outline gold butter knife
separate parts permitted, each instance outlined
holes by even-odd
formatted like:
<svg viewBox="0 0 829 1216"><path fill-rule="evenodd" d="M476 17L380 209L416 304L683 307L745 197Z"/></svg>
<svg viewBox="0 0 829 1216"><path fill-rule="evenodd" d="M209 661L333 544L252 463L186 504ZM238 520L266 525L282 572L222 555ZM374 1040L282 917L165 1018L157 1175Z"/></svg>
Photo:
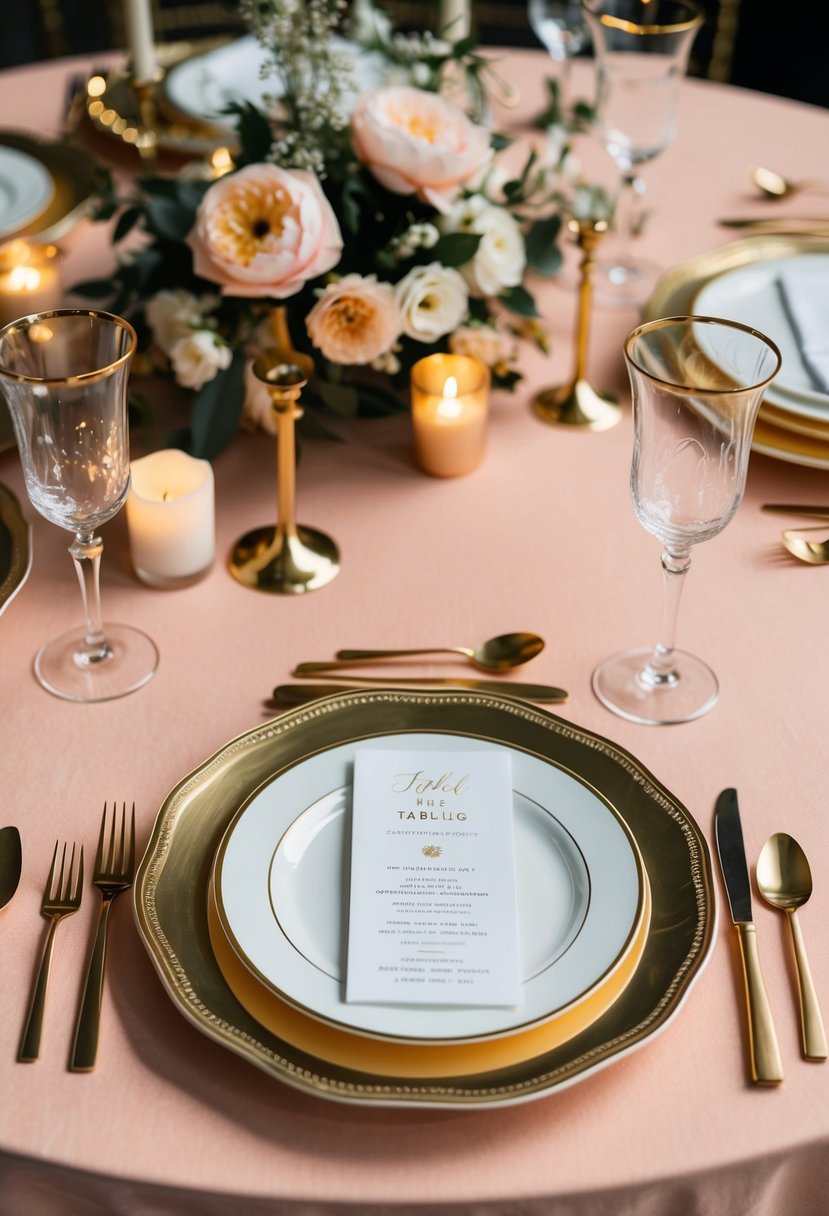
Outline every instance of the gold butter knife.
<svg viewBox="0 0 829 1216"><path fill-rule="evenodd" d="M461 690L468 689L516 697L526 700L553 703L567 702L569 694L563 689L546 685L521 683L510 681L493 681L458 678L430 678L386 679L365 677L360 679L343 677L342 682L289 684L283 684L273 688L273 699L285 703L299 704L325 696L361 689L405 689L411 687L423 690L444 688Z"/></svg>
<svg viewBox="0 0 829 1216"><path fill-rule="evenodd" d="M788 504L768 503L762 505L761 509L766 512L804 516L816 518L829 518L829 506L825 506L802 504Z"/></svg>

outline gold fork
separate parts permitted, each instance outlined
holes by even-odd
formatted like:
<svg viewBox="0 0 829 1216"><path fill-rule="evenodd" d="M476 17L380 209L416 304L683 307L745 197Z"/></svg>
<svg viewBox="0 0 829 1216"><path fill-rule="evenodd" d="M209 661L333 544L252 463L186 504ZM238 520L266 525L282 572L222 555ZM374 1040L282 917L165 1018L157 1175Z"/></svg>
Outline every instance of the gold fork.
<svg viewBox="0 0 829 1216"><path fill-rule="evenodd" d="M117 895L129 888L133 880L134 862L135 807L133 802L129 831L126 822L126 803L122 805L119 832L117 821L117 804L113 803L109 829L107 829L107 806L105 802L103 812L93 875L93 885L101 892L102 900L96 934L89 962L85 985L76 1027L74 1044L70 1064L71 1071L91 1071L94 1067L97 1051L107 944L107 932L110 907Z"/></svg>
<svg viewBox="0 0 829 1216"><path fill-rule="evenodd" d="M63 844L59 873L56 880L57 855L60 844L59 840L55 846L51 865L41 904L41 914L51 920L37 977L33 988L29 1010L18 1054L18 1062L33 1062L38 1059L40 1046L46 995L56 928L60 920L78 911L81 903L83 883L83 847L80 851L78 869L75 873L76 846L73 842L68 871L66 867L67 843Z"/></svg>

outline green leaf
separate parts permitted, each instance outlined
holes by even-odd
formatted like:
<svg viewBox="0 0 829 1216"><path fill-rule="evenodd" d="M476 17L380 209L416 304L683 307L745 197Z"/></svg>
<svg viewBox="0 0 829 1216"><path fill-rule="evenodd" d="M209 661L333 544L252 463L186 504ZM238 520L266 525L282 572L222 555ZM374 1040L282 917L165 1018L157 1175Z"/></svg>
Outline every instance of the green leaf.
<svg viewBox="0 0 829 1216"><path fill-rule="evenodd" d="M466 264L474 257L482 238L482 234L472 233L454 233L441 236L437 242L428 252L430 261L437 261L448 267L456 267Z"/></svg>
<svg viewBox="0 0 829 1216"><path fill-rule="evenodd" d="M490 139L490 146L497 152L501 151L511 146L514 141L512 138L497 132L492 132Z"/></svg>
<svg viewBox="0 0 829 1216"><path fill-rule="evenodd" d="M95 280L88 280L77 284L73 284L71 289L73 293L93 299L104 299L112 295L115 289L115 284L113 279L99 279Z"/></svg>
<svg viewBox="0 0 829 1216"><path fill-rule="evenodd" d="M522 286L517 286L508 289L500 294L498 298L508 310L519 316L537 318L539 314L532 295Z"/></svg>
<svg viewBox="0 0 829 1216"><path fill-rule="evenodd" d="M562 262L562 254L556 242L561 228L561 218L557 215L535 221L527 232L525 241L528 265L531 269L544 276L553 276L559 269Z"/></svg>
<svg viewBox="0 0 829 1216"><path fill-rule="evenodd" d="M236 116L236 127L242 152L236 159L238 166L264 161L274 140L270 125L262 112L250 103L230 103L225 109L225 113Z"/></svg>
<svg viewBox="0 0 829 1216"><path fill-rule="evenodd" d="M137 207L130 207L123 211L118 220L114 229L112 239L114 243L118 243L127 236L141 217L142 213L141 209Z"/></svg>
<svg viewBox="0 0 829 1216"><path fill-rule="evenodd" d="M330 381L319 379L317 387L326 407L336 414L347 417L356 417L359 407L359 397L356 388L343 384L335 384Z"/></svg>
<svg viewBox="0 0 829 1216"><path fill-rule="evenodd" d="M297 422L297 433L306 440L322 440L330 442L345 443L343 438L323 423L318 414L307 410ZM303 400L307 400L309 394L305 393Z"/></svg>
<svg viewBox="0 0 829 1216"><path fill-rule="evenodd" d="M184 241L193 226L194 220L194 210L176 199L161 197L155 197L148 202L146 213L146 223L150 232L160 238L177 242Z"/></svg>
<svg viewBox="0 0 829 1216"><path fill-rule="evenodd" d="M245 356L240 352L236 352L229 367L221 371L195 395L191 416L192 438L191 450L193 455L210 460L220 453L235 434L241 417L244 397L244 378Z"/></svg>

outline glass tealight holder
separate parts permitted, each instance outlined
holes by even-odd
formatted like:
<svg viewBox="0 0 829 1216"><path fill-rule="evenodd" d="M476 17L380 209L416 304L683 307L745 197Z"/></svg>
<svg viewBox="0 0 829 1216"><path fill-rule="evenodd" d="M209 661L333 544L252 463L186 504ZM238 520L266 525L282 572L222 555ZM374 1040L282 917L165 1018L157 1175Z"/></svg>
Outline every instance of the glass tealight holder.
<svg viewBox="0 0 829 1216"><path fill-rule="evenodd" d="M480 361L469 356L450 354L433 354L418 361L411 369L411 406L415 462L425 472L433 476L446 478L467 475L478 467L484 455L486 444L490 374L488 367Z"/></svg>

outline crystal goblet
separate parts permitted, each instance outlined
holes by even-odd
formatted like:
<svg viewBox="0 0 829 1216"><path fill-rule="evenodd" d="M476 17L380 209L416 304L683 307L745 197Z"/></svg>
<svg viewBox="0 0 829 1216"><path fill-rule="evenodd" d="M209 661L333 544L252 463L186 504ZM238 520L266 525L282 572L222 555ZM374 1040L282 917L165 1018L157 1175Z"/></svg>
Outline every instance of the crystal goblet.
<svg viewBox="0 0 829 1216"><path fill-rule="evenodd" d="M643 218L642 202L645 189L640 167L664 151L673 139L676 127L679 86L702 17L696 5L685 0L581 0L593 40L597 74L597 127L600 138L621 174L621 187L615 210L614 228L619 238L614 262L599 266L602 299L621 304L639 303L646 297L656 277L658 268L631 253L631 239L640 231Z"/></svg>
<svg viewBox="0 0 829 1216"><path fill-rule="evenodd" d="M579 54L588 41L588 32L579 0L528 0L527 8L529 23L536 35L558 67L559 102L562 114L566 116L569 103L569 83L572 58Z"/></svg>
<svg viewBox="0 0 829 1216"><path fill-rule="evenodd" d="M663 599L660 639L656 646L624 651L604 661L593 673L593 689L600 700L618 715L643 724L663 724L689 721L709 711L718 697L718 682L712 670L701 660L674 647L677 613L684 579L690 565L692 546L716 536L731 520L743 496L753 427L765 389L780 368L781 356L771 339L739 323L715 318L690 316L655 320L635 328L626 340L624 351L632 389L635 433L631 475L632 504L641 525L662 541Z"/></svg>
<svg viewBox="0 0 829 1216"><path fill-rule="evenodd" d="M49 521L75 534L69 549L79 578L86 620L85 629L71 631L43 645L33 663L38 680L51 693L73 701L90 702L117 698L142 686L155 672L159 653L150 638L133 627L101 623L99 571L103 542L94 532L119 511L126 498L129 482L129 442L127 418L127 389L129 369L136 346L135 330L122 318L97 310L62 309L23 317L0 330L0 380L9 409L22 463L27 493L35 509Z"/></svg>

